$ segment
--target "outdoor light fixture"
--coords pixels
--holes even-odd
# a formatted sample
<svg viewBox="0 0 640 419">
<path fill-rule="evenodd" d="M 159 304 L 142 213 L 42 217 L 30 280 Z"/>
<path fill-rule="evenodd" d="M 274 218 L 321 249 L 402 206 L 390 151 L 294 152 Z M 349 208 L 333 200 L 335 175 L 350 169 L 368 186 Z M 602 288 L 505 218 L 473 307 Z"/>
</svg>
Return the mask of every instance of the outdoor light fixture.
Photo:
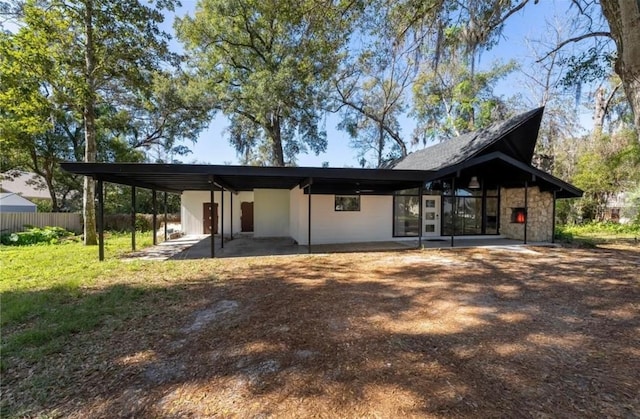
<svg viewBox="0 0 640 419">
<path fill-rule="evenodd" d="M 480 188 L 480 184 L 477 178 L 477 176 L 472 176 L 468 186 L 469 189 L 478 189 Z"/>
</svg>

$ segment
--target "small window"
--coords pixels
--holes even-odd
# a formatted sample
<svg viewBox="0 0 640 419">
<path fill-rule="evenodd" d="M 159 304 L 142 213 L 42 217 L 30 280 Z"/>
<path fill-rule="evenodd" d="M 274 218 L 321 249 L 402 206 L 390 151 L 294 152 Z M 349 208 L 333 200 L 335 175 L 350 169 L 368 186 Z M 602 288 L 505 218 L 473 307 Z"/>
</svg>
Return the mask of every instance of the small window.
<svg viewBox="0 0 640 419">
<path fill-rule="evenodd" d="M 360 211 L 360 196 L 358 195 L 349 196 L 341 195 L 335 195 L 335 211 Z"/>
</svg>

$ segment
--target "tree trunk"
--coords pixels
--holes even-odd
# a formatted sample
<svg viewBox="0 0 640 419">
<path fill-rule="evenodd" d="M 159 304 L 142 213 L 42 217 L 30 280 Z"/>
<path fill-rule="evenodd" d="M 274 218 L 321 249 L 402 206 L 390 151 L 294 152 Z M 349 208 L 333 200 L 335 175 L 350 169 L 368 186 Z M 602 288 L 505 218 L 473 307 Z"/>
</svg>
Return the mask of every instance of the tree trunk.
<svg viewBox="0 0 640 419">
<path fill-rule="evenodd" d="M 383 164 L 383 151 L 385 143 L 384 133 L 383 122 L 378 123 L 378 130 L 379 138 L 378 136 L 377 158 L 377 165 L 376 167 L 380 168 Z"/>
<path fill-rule="evenodd" d="M 595 101 L 594 120 L 593 137 L 595 140 L 599 139 L 602 135 L 604 123 L 605 115 L 605 106 L 606 104 L 604 88 L 601 87 L 597 89 L 595 96 Z"/>
<path fill-rule="evenodd" d="M 280 167 L 284 167 L 285 165 L 281 132 L 280 120 L 278 116 L 273 116 L 271 119 L 271 123 L 268 131 L 272 144 L 272 165 Z"/>
<path fill-rule="evenodd" d="M 634 122 L 638 135 L 638 139 L 640 143 L 640 2 L 632 0 L 601 0 L 603 13 L 609 24 L 612 36 L 616 44 L 618 56 L 615 65 L 616 72 L 620 77 L 634 116 Z"/>
<path fill-rule="evenodd" d="M 85 9 L 84 20 L 86 40 L 85 51 L 85 81 L 87 90 L 84 94 L 83 114 L 85 133 L 85 149 L 84 162 L 95 162 L 97 153 L 97 136 L 95 122 L 95 56 L 93 34 L 93 8 L 92 0 L 87 0 L 85 4 Z M 95 182 L 93 178 L 85 176 L 84 180 L 83 201 L 84 233 L 84 245 L 97 245 L 95 201 Z"/>
<path fill-rule="evenodd" d="M 48 173 L 47 172 L 47 176 L 45 176 L 45 182 L 49 191 L 50 199 L 51 197 L 52 207 L 51 211 L 55 213 L 60 211 L 60 209 L 55 191 L 54 192 L 54 187 L 53 183 L 52 174 Z"/>
</svg>

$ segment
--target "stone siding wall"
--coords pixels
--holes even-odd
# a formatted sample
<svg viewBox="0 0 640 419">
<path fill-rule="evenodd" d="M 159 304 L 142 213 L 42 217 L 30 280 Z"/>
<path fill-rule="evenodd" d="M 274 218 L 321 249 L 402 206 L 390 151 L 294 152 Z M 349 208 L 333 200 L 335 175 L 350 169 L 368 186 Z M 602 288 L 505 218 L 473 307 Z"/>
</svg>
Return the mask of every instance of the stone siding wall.
<svg viewBox="0 0 640 419">
<path fill-rule="evenodd" d="M 553 196 L 551 192 L 541 192 L 538 187 L 528 187 L 528 203 L 527 242 L 550 242 L 552 238 L 552 234 Z M 505 236 L 512 239 L 520 240 L 524 240 L 524 224 L 512 223 L 511 218 L 512 208 L 525 207 L 524 202 L 524 188 L 510 189 L 502 188 L 500 192 L 501 199 L 500 208 L 500 233 Z"/>
</svg>

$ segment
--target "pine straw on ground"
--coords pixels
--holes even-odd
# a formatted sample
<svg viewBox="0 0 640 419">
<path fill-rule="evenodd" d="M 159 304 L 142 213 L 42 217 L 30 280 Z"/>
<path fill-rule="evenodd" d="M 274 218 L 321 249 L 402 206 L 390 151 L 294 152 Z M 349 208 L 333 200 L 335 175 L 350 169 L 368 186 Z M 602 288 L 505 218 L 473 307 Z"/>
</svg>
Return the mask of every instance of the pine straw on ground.
<svg viewBox="0 0 640 419">
<path fill-rule="evenodd" d="M 144 294 L 140 302 L 151 309 L 120 324 L 105 322 L 93 332 L 75 336 L 62 352 L 34 365 L 19 359 L 9 360 L 2 382 L 5 413 L 29 416 L 96 417 L 623 417 L 640 417 L 640 250 L 636 247 L 600 249 L 570 249 L 548 248 L 419 251 L 227 259 L 211 265 L 209 277 L 170 282 L 161 292 Z"/>
</svg>

